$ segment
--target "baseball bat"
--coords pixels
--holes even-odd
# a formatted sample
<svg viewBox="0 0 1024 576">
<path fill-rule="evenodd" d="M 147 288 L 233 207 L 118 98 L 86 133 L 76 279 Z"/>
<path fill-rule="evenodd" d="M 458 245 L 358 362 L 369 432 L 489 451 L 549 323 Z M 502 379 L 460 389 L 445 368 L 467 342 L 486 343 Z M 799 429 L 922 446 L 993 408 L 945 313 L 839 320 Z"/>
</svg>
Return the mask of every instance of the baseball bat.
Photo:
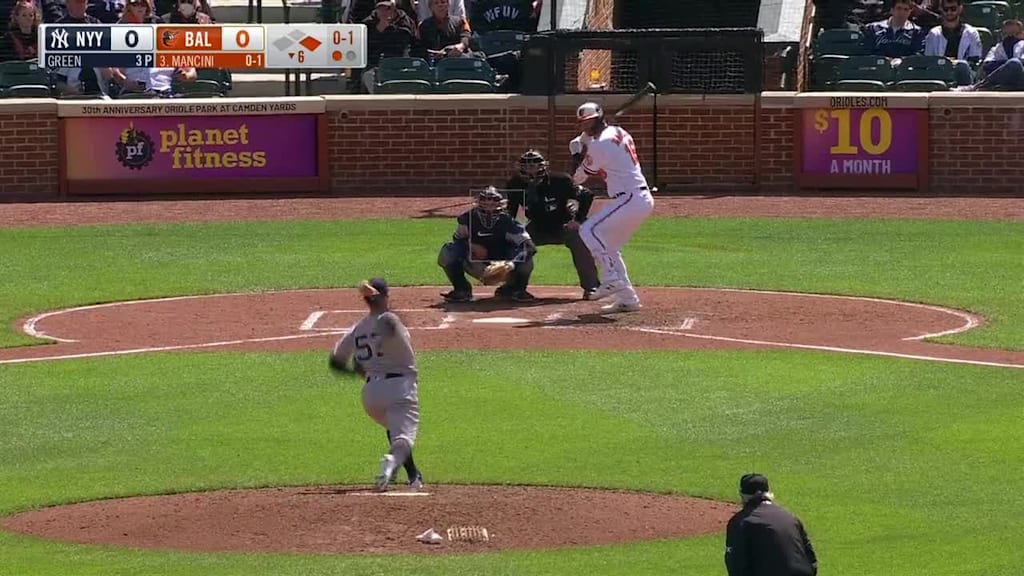
<svg viewBox="0 0 1024 576">
<path fill-rule="evenodd" d="M 657 89 L 653 82 L 648 82 L 641 90 L 636 93 L 617 110 L 612 114 L 616 118 L 620 117 L 625 114 L 628 110 L 632 108 L 649 95 L 656 93 Z"/>
</svg>

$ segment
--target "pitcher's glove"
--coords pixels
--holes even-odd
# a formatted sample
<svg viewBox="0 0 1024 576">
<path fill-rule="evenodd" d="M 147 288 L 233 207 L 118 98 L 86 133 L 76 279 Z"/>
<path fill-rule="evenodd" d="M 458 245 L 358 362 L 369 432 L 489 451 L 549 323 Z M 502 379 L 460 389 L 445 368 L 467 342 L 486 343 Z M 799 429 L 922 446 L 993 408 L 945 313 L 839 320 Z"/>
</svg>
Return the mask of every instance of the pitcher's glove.
<svg viewBox="0 0 1024 576">
<path fill-rule="evenodd" d="M 481 282 L 485 285 L 497 285 L 505 282 L 514 269 L 514 263 L 511 261 L 492 261 L 485 269 L 481 277 Z"/>
</svg>

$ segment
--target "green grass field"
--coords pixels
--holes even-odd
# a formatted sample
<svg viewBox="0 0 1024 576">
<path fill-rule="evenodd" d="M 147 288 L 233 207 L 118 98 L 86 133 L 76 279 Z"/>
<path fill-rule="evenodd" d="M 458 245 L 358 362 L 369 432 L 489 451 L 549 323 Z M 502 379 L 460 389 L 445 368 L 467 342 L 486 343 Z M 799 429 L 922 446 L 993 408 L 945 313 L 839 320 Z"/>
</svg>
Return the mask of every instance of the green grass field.
<svg viewBox="0 0 1024 576">
<path fill-rule="evenodd" d="M 820 554 L 822 575 L 1019 575 L 1024 553 L 1019 546 L 1024 498 L 1014 484 L 1024 446 L 1024 370 L 794 351 L 465 353 L 453 352 L 421 354 L 423 419 L 417 455 L 429 482 L 554 484 L 636 488 L 734 500 L 738 475 L 753 469 L 768 474 L 779 501 L 803 518 Z M 51 504 L 120 496 L 233 487 L 366 482 L 380 454 L 380 430 L 361 412 L 358 382 L 330 378 L 318 353 L 175 353 L 0 366 L 0 515 Z M 312 222 L 0 229 L 0 313 L 6 326 L 35 311 L 106 301 L 185 294 L 351 285 L 363 277 L 380 273 L 397 285 L 442 284 L 435 251 L 453 230 L 447 220 Z M 625 250 L 637 284 L 738 287 L 863 295 L 926 302 L 970 310 L 990 319 L 987 327 L 945 341 L 988 347 L 1024 350 L 1024 314 L 1021 304 L 1023 238 L 1019 224 L 882 220 L 666 219 L 650 220 Z M 188 554 L 60 544 L 0 532 L 0 574 L 699 574 L 723 574 L 723 536 L 566 550 L 439 557 L 388 558 L 267 554 Z M 575 284 L 567 251 L 544 247 L 538 261 L 537 284 Z M 0 347 L 32 343 L 12 329 L 0 333 Z"/>
</svg>

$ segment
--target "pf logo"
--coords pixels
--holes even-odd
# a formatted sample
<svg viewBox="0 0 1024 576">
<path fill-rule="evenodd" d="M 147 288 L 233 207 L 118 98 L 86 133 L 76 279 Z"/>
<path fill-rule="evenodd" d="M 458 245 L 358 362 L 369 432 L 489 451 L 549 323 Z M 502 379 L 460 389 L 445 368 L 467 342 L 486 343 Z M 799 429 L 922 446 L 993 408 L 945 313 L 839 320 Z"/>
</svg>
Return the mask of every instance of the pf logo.
<svg viewBox="0 0 1024 576">
<path fill-rule="evenodd" d="M 132 170 L 140 170 L 151 162 L 154 156 L 154 143 L 151 137 L 143 131 L 136 129 L 131 122 L 128 128 L 122 131 L 116 145 L 116 154 L 119 162 L 125 167 Z"/>
</svg>

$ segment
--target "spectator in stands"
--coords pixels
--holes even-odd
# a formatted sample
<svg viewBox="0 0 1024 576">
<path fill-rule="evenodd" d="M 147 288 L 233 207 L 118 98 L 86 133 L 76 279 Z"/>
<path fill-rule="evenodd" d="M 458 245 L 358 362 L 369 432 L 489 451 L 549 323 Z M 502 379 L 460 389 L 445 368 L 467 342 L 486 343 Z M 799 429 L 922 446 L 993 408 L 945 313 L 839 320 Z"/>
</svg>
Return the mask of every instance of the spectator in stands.
<svg viewBox="0 0 1024 576">
<path fill-rule="evenodd" d="M 43 16 L 43 23 L 55 23 L 67 15 L 66 0 L 43 0 L 40 2 L 40 6 Z"/>
<path fill-rule="evenodd" d="M 986 74 L 982 80 L 973 85 L 957 87 L 957 91 L 996 90 L 1024 90 L 1024 25 L 1018 20 L 1005 20 L 1002 27 L 1002 39 L 991 48 L 982 63 L 982 68 Z"/>
<path fill-rule="evenodd" d="M 194 82 L 198 76 L 196 68 L 126 68 L 119 70 L 114 79 L 120 86 L 121 93 L 143 93 L 162 98 L 177 96 L 174 90 L 176 82 Z M 118 23 L 132 24 L 149 23 L 163 23 L 162 19 L 153 14 L 154 8 L 151 0 L 128 0 L 127 8 Z"/>
<path fill-rule="evenodd" d="M 406 12 L 398 8 L 395 0 L 378 0 L 373 13 L 363 21 L 367 28 L 367 68 L 362 70 L 353 70 L 353 81 L 360 82 L 367 93 L 373 93 L 376 74 L 376 67 L 382 58 L 408 56 L 414 49 L 414 45 L 417 41 L 416 25 Z"/>
<path fill-rule="evenodd" d="M 112 77 L 111 69 L 89 68 L 84 69 L 72 68 L 62 68 L 55 71 L 58 90 L 63 94 L 106 94 L 106 84 Z M 57 23 L 65 24 L 100 24 L 99 20 L 87 13 L 88 0 L 67 0 L 66 7 L 68 13 L 57 21 Z"/>
<path fill-rule="evenodd" d="M 481 35 L 496 30 L 512 30 L 530 33 L 536 33 L 541 5 L 540 0 L 473 0 L 470 9 L 470 23 L 474 31 Z"/>
<path fill-rule="evenodd" d="M 19 0 L 15 4 L 11 13 L 7 32 L 0 43 L 0 61 L 17 60 L 30 60 L 38 57 L 38 27 L 42 20 L 42 15 L 38 5 L 33 0 Z"/>
<path fill-rule="evenodd" d="M 419 40 L 415 52 L 418 55 L 432 61 L 447 57 L 458 57 L 470 55 L 469 45 L 472 32 L 466 18 L 450 15 L 450 0 L 428 0 L 433 14 L 420 23 L 418 36 Z"/>
<path fill-rule="evenodd" d="M 893 59 L 893 65 L 898 66 L 901 58 L 912 55 L 922 53 L 924 49 L 925 31 L 909 20 L 912 10 L 913 0 L 894 0 L 891 11 L 891 15 L 888 19 L 868 24 L 863 30 L 865 46 L 871 54 L 883 56 Z"/>
<path fill-rule="evenodd" d="M 199 0 L 176 0 L 175 7 L 170 13 L 160 16 L 164 22 L 174 24 L 211 24 L 213 21 L 209 14 L 203 10 L 203 6 Z"/>
<path fill-rule="evenodd" d="M 102 23 L 106 24 L 110 24 L 118 22 L 125 8 L 125 4 L 124 0 L 93 0 L 87 10 L 88 14 L 94 17 Z"/>
<path fill-rule="evenodd" d="M 468 20 L 468 15 L 466 9 L 466 0 L 450 0 L 449 5 L 449 15 L 455 17 L 462 17 Z M 417 5 L 418 22 L 422 22 L 434 14 L 432 3 L 427 0 L 418 0 Z"/>
<path fill-rule="evenodd" d="M 164 23 L 163 19 L 155 15 L 152 0 L 128 0 L 126 9 L 118 23 L 133 24 L 153 24 Z"/>
<path fill-rule="evenodd" d="M 346 23 L 362 23 L 375 12 L 377 0 L 352 0 L 351 4 L 344 15 L 343 21 Z M 414 24 L 421 20 L 417 8 L 413 6 L 413 0 L 396 0 L 396 6 L 408 15 Z M 429 8 L 425 8 L 426 13 L 429 17 Z M 425 0 L 420 1 L 425 4 Z"/>
<path fill-rule="evenodd" d="M 942 20 L 941 11 L 941 0 L 914 0 L 910 20 L 925 30 L 929 30 L 940 24 Z"/>
<path fill-rule="evenodd" d="M 942 24 L 933 28 L 926 37 L 924 54 L 930 56 L 944 56 L 953 61 L 957 86 L 971 85 L 975 79 L 974 68 L 982 58 L 982 44 L 980 35 L 976 28 L 962 21 L 963 0 L 942 0 L 943 19 Z"/>
</svg>

